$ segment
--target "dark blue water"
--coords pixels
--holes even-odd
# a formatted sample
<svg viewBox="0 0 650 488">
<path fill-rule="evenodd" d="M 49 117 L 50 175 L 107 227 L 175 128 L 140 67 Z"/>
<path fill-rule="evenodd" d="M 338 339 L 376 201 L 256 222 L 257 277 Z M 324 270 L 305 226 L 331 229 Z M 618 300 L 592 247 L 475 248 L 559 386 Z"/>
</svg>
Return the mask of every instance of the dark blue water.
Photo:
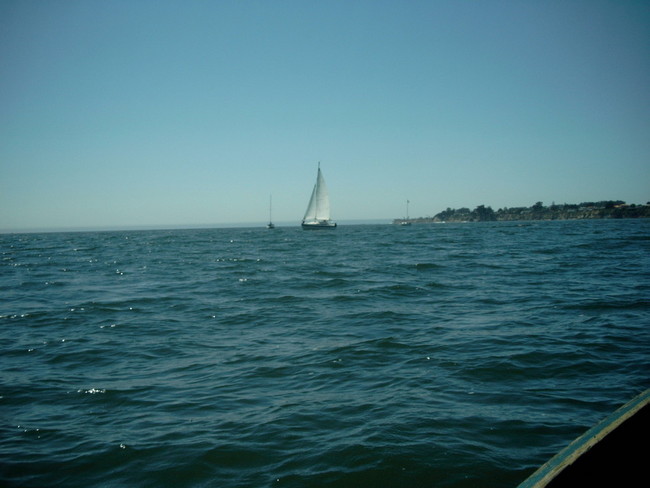
<svg viewBox="0 0 650 488">
<path fill-rule="evenodd" d="M 0 479 L 2 486 L 373 487 L 515 487 L 546 459 L 585 430 L 650 385 L 650 220 L 450 224 L 403 227 L 387 225 L 343 226 L 329 232 L 305 232 L 299 228 L 142 231 L 0 235 L 0 348 L 2 373 L 0 387 Z"/>
</svg>

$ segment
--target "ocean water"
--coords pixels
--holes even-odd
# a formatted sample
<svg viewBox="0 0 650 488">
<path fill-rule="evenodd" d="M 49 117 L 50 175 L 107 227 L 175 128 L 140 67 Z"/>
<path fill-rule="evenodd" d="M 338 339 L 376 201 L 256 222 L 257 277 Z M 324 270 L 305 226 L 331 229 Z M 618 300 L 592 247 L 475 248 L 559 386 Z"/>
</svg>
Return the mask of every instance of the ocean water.
<svg viewBox="0 0 650 488">
<path fill-rule="evenodd" d="M 297 227 L 25 234 L 0 234 L 0 482 L 1 486 L 63 487 L 515 487 L 560 448 L 650 385 L 650 220 L 594 220 L 553 222 L 512 222 L 399 226 L 385 225 L 341 225 L 336 231 L 306 232 Z"/>
</svg>

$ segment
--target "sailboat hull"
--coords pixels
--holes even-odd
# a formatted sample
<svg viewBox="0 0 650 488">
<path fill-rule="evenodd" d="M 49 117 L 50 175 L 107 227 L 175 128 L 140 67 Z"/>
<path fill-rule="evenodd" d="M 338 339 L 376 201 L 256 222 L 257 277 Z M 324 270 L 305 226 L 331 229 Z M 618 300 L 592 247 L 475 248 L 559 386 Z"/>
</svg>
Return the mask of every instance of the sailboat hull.
<svg viewBox="0 0 650 488">
<path fill-rule="evenodd" d="M 305 230 L 321 230 L 334 229 L 338 226 L 336 223 L 328 221 L 318 221 L 316 222 L 302 222 L 301 226 Z"/>
</svg>

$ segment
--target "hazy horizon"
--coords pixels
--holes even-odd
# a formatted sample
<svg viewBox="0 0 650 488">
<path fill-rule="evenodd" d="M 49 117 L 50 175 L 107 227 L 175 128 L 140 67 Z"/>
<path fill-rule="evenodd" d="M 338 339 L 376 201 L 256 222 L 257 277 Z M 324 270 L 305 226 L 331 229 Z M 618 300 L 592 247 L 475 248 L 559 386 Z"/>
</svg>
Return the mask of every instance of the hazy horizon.
<svg viewBox="0 0 650 488">
<path fill-rule="evenodd" d="M 57 227 L 27 228 L 0 229 L 0 234 L 41 233 L 89 232 L 120 231 L 176 230 L 250 228 L 264 228 L 268 222 L 268 220 L 262 220 L 245 222 L 205 223 L 187 223 L 145 224 L 106 226 Z M 340 221 L 334 220 L 340 225 L 391 225 L 405 217 L 405 215 L 397 215 L 393 217 L 369 219 L 348 219 Z M 476 209 L 464 206 L 456 208 L 447 207 L 438 211 L 421 215 L 410 215 L 410 220 L 414 220 L 431 218 L 448 209 L 457 210 L 463 208 Z M 272 219 L 275 227 L 300 227 L 301 219 L 279 221 Z M 542 202 L 545 207 L 553 205 L 578 205 L 585 202 Z M 650 206 L 650 202 L 624 202 L 629 205 Z M 515 206 L 503 206 L 492 210 L 513 209 Z M 531 208 L 533 204 L 519 207 Z M 614 201 L 619 199 L 608 199 L 603 201 Z M 492 208 L 488 203 L 485 207 Z"/>
</svg>

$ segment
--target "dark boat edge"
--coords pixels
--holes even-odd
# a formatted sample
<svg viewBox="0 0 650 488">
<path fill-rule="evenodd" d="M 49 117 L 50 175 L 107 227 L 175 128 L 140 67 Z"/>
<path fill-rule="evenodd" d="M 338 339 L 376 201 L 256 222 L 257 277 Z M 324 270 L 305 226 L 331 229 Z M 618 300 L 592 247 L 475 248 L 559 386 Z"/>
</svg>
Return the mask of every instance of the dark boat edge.
<svg viewBox="0 0 650 488">
<path fill-rule="evenodd" d="M 301 226 L 303 230 L 317 230 L 336 229 L 337 227 L 337 223 L 319 224 L 308 224 L 302 223 Z"/>
<path fill-rule="evenodd" d="M 642 446 L 646 445 L 646 439 L 650 417 L 650 388 L 631 400 L 569 444 L 526 479 L 518 488 L 556 488 L 566 486 L 579 486 L 594 481 L 605 482 L 616 480 L 618 485 L 625 480 L 635 480 L 642 473 L 646 473 L 647 458 L 644 454 Z"/>
</svg>

